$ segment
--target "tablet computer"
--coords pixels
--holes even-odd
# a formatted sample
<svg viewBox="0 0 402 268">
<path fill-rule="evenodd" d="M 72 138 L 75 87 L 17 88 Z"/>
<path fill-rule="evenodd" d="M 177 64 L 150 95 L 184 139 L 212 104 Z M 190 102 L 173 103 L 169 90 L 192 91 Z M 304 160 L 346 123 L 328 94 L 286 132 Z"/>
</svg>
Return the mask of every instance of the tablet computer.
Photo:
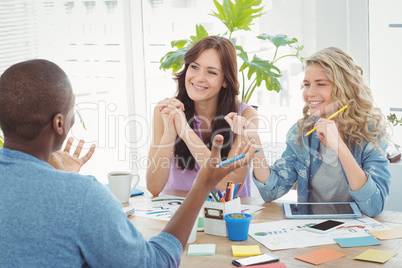
<svg viewBox="0 0 402 268">
<path fill-rule="evenodd" d="M 283 207 L 284 213 L 286 218 L 293 219 L 302 219 L 317 218 L 322 219 L 345 218 L 355 218 L 362 217 L 362 214 L 359 209 L 355 202 L 326 202 L 328 203 L 311 202 L 301 203 L 297 202 L 295 203 L 283 203 Z"/>
</svg>

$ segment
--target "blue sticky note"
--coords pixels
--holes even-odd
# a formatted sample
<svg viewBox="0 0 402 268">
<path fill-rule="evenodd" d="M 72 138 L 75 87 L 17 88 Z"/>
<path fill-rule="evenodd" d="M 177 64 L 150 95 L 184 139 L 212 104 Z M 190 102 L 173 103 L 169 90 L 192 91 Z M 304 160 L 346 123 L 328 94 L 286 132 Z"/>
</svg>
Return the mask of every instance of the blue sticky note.
<svg viewBox="0 0 402 268">
<path fill-rule="evenodd" d="M 135 188 L 131 195 L 132 196 L 140 195 L 144 194 L 144 192 L 136 188 Z M 110 188 L 109 184 L 104 185 L 110 190 Z"/>
<path fill-rule="evenodd" d="M 217 244 L 190 244 L 188 248 L 188 250 L 187 254 L 190 255 L 215 255 L 216 245 Z"/>
<path fill-rule="evenodd" d="M 344 238 L 334 238 L 334 241 L 340 245 L 342 247 L 357 247 L 364 246 L 379 245 L 381 244 L 375 237 L 371 236 L 366 236 L 362 237 Z"/>
</svg>

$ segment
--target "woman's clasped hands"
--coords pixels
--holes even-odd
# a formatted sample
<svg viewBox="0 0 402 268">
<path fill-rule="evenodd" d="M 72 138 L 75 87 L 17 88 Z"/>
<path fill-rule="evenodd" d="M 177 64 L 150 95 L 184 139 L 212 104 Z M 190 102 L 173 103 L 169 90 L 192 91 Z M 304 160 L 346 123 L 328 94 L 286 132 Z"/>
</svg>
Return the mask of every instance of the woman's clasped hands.
<svg viewBox="0 0 402 268">
<path fill-rule="evenodd" d="M 184 105 L 182 102 L 175 98 L 166 98 L 161 101 L 157 105 L 162 116 L 164 124 L 164 135 L 167 135 L 173 139 L 174 139 L 178 136 L 183 137 L 184 134 L 187 127 L 189 127 L 184 111 L 185 110 Z"/>
<path fill-rule="evenodd" d="M 243 136 L 250 139 L 257 139 L 258 137 L 258 130 L 257 128 L 252 122 L 241 116 L 237 115 L 237 113 L 232 112 L 225 116 L 225 119 L 231 128 L 231 129 L 235 134 Z"/>
</svg>

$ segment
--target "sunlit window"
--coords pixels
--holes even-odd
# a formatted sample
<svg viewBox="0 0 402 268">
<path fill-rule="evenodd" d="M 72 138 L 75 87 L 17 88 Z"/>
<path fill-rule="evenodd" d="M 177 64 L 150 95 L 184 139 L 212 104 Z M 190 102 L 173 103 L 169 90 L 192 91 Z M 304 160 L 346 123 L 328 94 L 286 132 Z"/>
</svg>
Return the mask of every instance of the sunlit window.
<svg viewBox="0 0 402 268">
<path fill-rule="evenodd" d="M 153 107 L 159 100 L 175 95 L 176 87 L 171 70 L 166 71 L 160 70 L 160 60 L 171 48 L 170 41 L 188 38 L 195 33 L 196 24 L 202 24 L 210 35 L 225 33 L 226 27 L 216 18 L 210 15 L 216 9 L 212 0 L 104 0 L 36 1 L 10 0 L 0 2 L 0 74 L 9 66 L 20 61 L 35 58 L 44 58 L 53 61 L 62 67 L 71 79 L 76 96 L 77 110 L 83 118 L 85 130 L 78 117 L 70 134 L 77 139 L 84 139 L 89 143 L 97 143 L 97 149 L 93 159 L 83 168 L 83 173 L 96 175 L 100 180 L 106 181 L 106 174 L 111 170 L 125 170 L 134 169 L 140 173 L 143 185 L 146 166 L 145 160 L 150 141 Z M 254 37 L 258 34 L 266 33 L 270 35 L 283 34 L 296 39 L 304 46 L 302 56 L 308 56 L 324 46 L 336 45 L 354 55 L 361 50 L 368 50 L 368 37 L 357 37 L 361 30 L 359 18 L 363 21 L 370 19 L 370 55 L 363 55 L 356 58 L 368 72 L 376 101 L 386 115 L 394 108 L 400 118 L 401 83 L 398 79 L 401 73 L 398 59 L 400 28 L 388 25 L 400 25 L 398 8 L 392 8 L 400 1 L 388 0 L 386 5 L 379 1 L 262 0 L 262 4 L 266 13 L 254 21 L 250 31 L 237 31 L 233 37 L 233 42 L 244 47 L 248 51 L 261 57 L 271 57 L 273 50 L 266 43 Z M 261 138 L 268 148 L 267 153 L 271 163 L 278 157 L 284 148 L 286 133 L 294 122 L 300 118 L 303 104 L 301 97 L 300 84 L 303 78 L 302 64 L 293 57 L 277 63 L 283 74 L 280 80 L 283 90 L 279 92 L 268 92 L 264 85 L 258 88 L 248 103 L 259 108 Z M 366 7 L 370 2 L 370 16 L 361 7 Z M 396 13 L 383 12 L 382 6 Z M 140 136 L 141 143 L 131 141 Z M 368 26 L 363 35 L 369 36 Z M 330 12 L 337 7 L 336 14 Z M 395 98 L 388 98 L 392 94 L 396 94 Z"/>
<path fill-rule="evenodd" d="M 89 143 L 96 143 L 98 148 L 96 153 L 83 171 L 94 174 L 102 180 L 110 169 L 129 169 L 127 158 L 119 156 L 118 145 L 119 130 L 115 126 L 116 119 L 120 116 L 127 116 L 127 105 L 125 75 L 124 39 L 122 1 L 77 1 L 0 1 L 0 71 L 1 72 L 16 62 L 36 58 L 43 58 L 53 61 L 65 70 L 71 80 L 76 97 L 76 109 L 81 115 L 83 122 L 76 118 L 76 122 L 70 134 L 77 139 L 84 139 Z M 108 162 L 111 158 L 116 159 L 113 168 L 102 164 Z"/>
</svg>

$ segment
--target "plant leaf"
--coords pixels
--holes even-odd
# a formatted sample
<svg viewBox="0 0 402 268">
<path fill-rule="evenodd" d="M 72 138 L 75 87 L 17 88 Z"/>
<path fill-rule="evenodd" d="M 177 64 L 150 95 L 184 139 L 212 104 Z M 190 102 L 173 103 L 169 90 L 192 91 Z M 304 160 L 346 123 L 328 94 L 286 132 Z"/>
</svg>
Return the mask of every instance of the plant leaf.
<svg viewBox="0 0 402 268">
<path fill-rule="evenodd" d="M 243 46 L 235 46 L 236 50 L 240 51 L 239 52 L 237 55 L 244 61 L 248 61 L 248 55 L 244 50 L 242 47 Z"/>
<path fill-rule="evenodd" d="M 169 52 L 162 57 L 160 61 L 160 69 L 165 70 L 169 69 L 171 68 L 173 72 L 176 72 L 180 70 L 184 63 L 184 56 L 186 52 L 187 52 L 189 48 L 185 47 L 178 50 Z"/>
<path fill-rule="evenodd" d="M 189 38 L 192 40 L 184 39 L 176 40 L 171 42 L 172 49 L 176 46 L 177 50 L 166 53 L 160 60 L 160 65 L 159 69 L 163 70 L 172 69 L 173 73 L 179 71 L 182 67 L 184 63 L 184 55 L 190 48 L 194 43 L 203 38 L 208 36 L 208 33 L 202 25 L 196 25 L 196 35 Z"/>
<path fill-rule="evenodd" d="M 295 48 L 297 49 L 296 56 L 302 63 L 305 61 L 305 58 L 301 56 L 301 51 L 302 51 L 304 47 L 303 45 L 299 45 Z"/>
<path fill-rule="evenodd" d="M 282 88 L 278 79 L 276 78 L 282 77 L 281 72 L 279 68 L 274 65 L 269 61 L 261 59 L 255 55 L 251 61 L 243 57 L 243 58 L 239 55 L 244 62 L 240 68 L 240 72 L 248 68 L 247 76 L 249 81 L 254 73 L 256 77 L 256 86 L 260 86 L 262 81 L 265 81 L 266 87 L 269 91 L 273 90 L 279 92 Z"/>
<path fill-rule="evenodd" d="M 196 35 L 194 36 L 190 36 L 192 42 L 190 43 L 192 44 L 203 38 L 208 36 L 208 33 L 202 25 L 196 25 Z"/>
<path fill-rule="evenodd" d="M 262 1 L 263 0 L 235 0 L 235 4 L 230 0 L 223 0 L 222 6 L 217 0 L 214 0 L 214 4 L 218 12 L 213 11 L 211 15 L 217 18 L 222 21 L 231 33 L 237 30 L 250 30 L 249 26 L 253 25 L 252 20 L 266 13 L 265 12 L 261 12 L 265 6 L 259 7 Z"/>
<path fill-rule="evenodd" d="M 85 122 L 84 121 L 79 111 L 79 105 L 77 104 L 75 104 L 76 108 L 75 107 L 75 112 L 77 115 L 80 121 L 80 122 L 85 130 L 86 130 Z"/>
<path fill-rule="evenodd" d="M 257 36 L 258 39 L 266 40 L 270 40 L 277 48 L 281 46 L 284 46 L 293 44 L 298 42 L 299 41 L 295 38 L 291 38 L 286 35 L 280 34 L 274 36 L 266 34 L 262 34 Z"/>
<path fill-rule="evenodd" d="M 186 44 L 189 44 L 187 43 L 191 41 L 187 39 L 180 39 L 182 40 L 177 40 L 171 41 L 171 47 L 173 48 L 175 47 L 179 49 L 183 48 Z"/>
</svg>

